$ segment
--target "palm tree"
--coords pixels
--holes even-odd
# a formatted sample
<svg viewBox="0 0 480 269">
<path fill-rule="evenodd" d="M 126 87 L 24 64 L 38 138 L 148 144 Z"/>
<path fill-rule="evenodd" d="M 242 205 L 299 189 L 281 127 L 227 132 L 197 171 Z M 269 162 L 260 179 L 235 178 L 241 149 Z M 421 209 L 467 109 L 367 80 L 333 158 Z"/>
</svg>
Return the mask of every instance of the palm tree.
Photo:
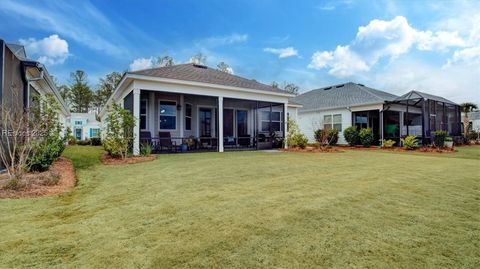
<svg viewBox="0 0 480 269">
<path fill-rule="evenodd" d="M 467 102 L 465 102 L 460 105 L 462 109 L 462 112 L 464 112 L 464 116 L 463 120 L 464 126 L 464 136 L 467 140 L 469 136 L 469 122 L 468 113 L 469 113 L 477 109 L 478 109 L 477 105 L 473 103 Z"/>
</svg>

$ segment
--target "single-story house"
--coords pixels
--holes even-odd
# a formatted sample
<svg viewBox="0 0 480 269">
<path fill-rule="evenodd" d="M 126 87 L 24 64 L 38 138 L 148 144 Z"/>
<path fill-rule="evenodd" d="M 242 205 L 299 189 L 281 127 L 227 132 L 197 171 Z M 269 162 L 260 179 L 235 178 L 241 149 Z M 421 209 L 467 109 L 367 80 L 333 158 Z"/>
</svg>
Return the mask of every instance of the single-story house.
<svg viewBox="0 0 480 269">
<path fill-rule="evenodd" d="M 103 109 L 99 113 L 102 124 L 106 124 L 108 107 L 114 102 L 131 111 L 137 120 L 134 130 L 135 139 L 133 146 L 133 153 L 138 155 L 141 143 L 150 143 L 157 151 L 177 151 L 180 147 L 189 151 L 208 150 L 220 151 L 239 149 L 262 149 L 282 146 L 287 130 L 287 114 L 294 118 L 300 105 L 288 102 L 294 95 L 286 91 L 249 79 L 224 72 L 200 64 L 182 64 L 171 66 L 128 72 L 123 77 Z"/>
<path fill-rule="evenodd" d="M 72 136 L 77 140 L 88 140 L 94 138 L 100 138 L 101 123 L 98 121 L 95 113 L 71 113 L 71 115 L 67 121 L 72 131 Z"/>
<path fill-rule="evenodd" d="M 339 144 L 346 144 L 342 131 L 351 126 L 359 128 L 372 128 L 376 144 L 380 144 L 382 139 L 390 139 L 399 142 L 401 137 L 408 135 L 416 135 L 422 143 L 430 143 L 434 130 L 447 130 L 451 136 L 460 135 L 460 108 L 458 104 L 441 97 L 417 91 L 412 91 L 402 96 L 397 96 L 393 94 L 371 88 L 359 83 L 349 82 L 313 90 L 302 94 L 291 100 L 302 105 L 298 110 L 298 122 L 300 130 L 307 136 L 310 142 L 314 142 L 314 132 L 318 129 L 334 128 L 339 130 Z"/>
<path fill-rule="evenodd" d="M 469 124 L 470 126 L 470 130 L 472 130 L 476 132 L 480 132 L 480 110 L 476 110 L 478 111 L 473 111 L 468 113 Z M 462 123 L 462 130 L 464 129 L 463 124 L 464 112 L 461 113 Z"/>
</svg>

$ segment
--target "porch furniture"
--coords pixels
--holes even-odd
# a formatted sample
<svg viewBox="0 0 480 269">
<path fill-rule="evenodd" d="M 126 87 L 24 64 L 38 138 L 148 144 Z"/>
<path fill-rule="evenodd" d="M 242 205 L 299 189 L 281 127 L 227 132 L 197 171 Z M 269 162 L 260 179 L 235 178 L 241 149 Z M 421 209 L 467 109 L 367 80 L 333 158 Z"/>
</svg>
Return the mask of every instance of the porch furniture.
<svg viewBox="0 0 480 269">
<path fill-rule="evenodd" d="M 159 151 L 166 149 L 172 152 L 177 152 L 178 147 L 175 141 L 173 141 L 171 136 L 170 132 L 159 132 L 159 140 L 158 145 Z"/>
<path fill-rule="evenodd" d="M 140 134 L 140 143 L 143 144 L 151 144 L 152 140 L 152 137 L 150 132 L 148 131 L 141 131 Z"/>
<path fill-rule="evenodd" d="M 238 145 L 242 147 L 250 147 L 251 143 L 250 144 L 251 140 L 251 138 L 248 134 L 247 136 L 243 136 L 238 138 Z"/>
</svg>

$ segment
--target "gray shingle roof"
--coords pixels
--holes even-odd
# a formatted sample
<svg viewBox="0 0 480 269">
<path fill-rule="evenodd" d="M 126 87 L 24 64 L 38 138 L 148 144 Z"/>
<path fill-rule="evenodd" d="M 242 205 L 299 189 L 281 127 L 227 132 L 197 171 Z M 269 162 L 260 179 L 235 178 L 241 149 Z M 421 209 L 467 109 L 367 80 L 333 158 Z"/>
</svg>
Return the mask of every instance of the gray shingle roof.
<svg viewBox="0 0 480 269">
<path fill-rule="evenodd" d="M 365 85 L 349 82 L 348 83 L 340 84 L 313 90 L 302 94 L 292 99 L 294 102 L 302 104 L 304 106 L 299 110 L 301 111 L 332 108 L 353 106 L 358 105 L 380 103 L 387 101 L 391 101 L 397 98 L 398 96 L 385 92 L 364 86 Z"/>
<path fill-rule="evenodd" d="M 133 74 L 173 79 L 198 82 L 244 88 L 270 92 L 284 93 L 288 93 L 288 92 L 259 82 L 223 72 L 209 67 L 193 64 L 180 64 L 171 66 L 148 69 L 131 72 L 128 73 Z"/>
<path fill-rule="evenodd" d="M 409 100 L 414 99 L 422 98 L 430 100 L 432 100 L 440 102 L 444 102 L 450 104 L 457 105 L 459 105 L 449 100 L 442 97 L 426 93 L 417 91 L 411 91 L 395 99 L 394 101 L 401 101 L 409 99 Z"/>
</svg>

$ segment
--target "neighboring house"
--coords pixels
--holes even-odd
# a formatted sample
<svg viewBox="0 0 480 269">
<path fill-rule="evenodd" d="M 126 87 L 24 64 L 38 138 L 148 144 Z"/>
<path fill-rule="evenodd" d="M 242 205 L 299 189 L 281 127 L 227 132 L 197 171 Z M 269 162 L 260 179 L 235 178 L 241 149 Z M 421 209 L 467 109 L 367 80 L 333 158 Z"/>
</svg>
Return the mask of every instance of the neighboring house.
<svg viewBox="0 0 480 269">
<path fill-rule="evenodd" d="M 339 84 L 310 91 L 293 98 L 293 101 L 302 105 L 298 112 L 298 122 L 300 130 L 308 137 L 310 142 L 314 142 L 314 131 L 318 129 L 334 128 L 339 130 L 339 144 L 346 144 L 342 131 L 351 126 L 359 128 L 372 128 L 376 144 L 380 143 L 381 139 L 391 139 L 399 142 L 401 137 L 408 135 L 415 135 L 424 143 L 430 143 L 434 130 L 447 130 L 450 135 L 460 135 L 460 106 L 444 98 L 416 91 L 412 91 L 400 97 L 389 93 L 367 87 L 363 84 L 349 83 Z"/>
<path fill-rule="evenodd" d="M 99 138 L 101 131 L 101 122 L 97 121 L 95 113 L 72 113 L 68 120 L 70 128 L 72 132 L 72 136 L 77 140 L 85 140 L 93 138 Z"/>
<path fill-rule="evenodd" d="M 9 44 L 0 39 L 0 99 L 3 106 L 11 109 L 18 108 L 27 108 L 34 105 L 34 97 L 44 95 L 51 92 L 61 106 L 58 112 L 58 116 L 61 123 L 66 127 L 66 120 L 70 113 L 66 105 L 48 72 L 44 65 L 34 60 L 28 59 L 26 52 L 23 46 L 14 44 Z"/>
<path fill-rule="evenodd" d="M 14 44 L 9 44 L 0 39 L 0 103 L 4 108 L 12 110 L 29 108 L 35 105 L 35 96 L 42 96 L 48 93 L 53 94 L 60 106 L 58 113 L 59 120 L 65 128 L 67 118 L 70 114 L 68 109 L 47 70 L 42 64 L 37 61 L 29 59 L 23 46 Z"/>
<path fill-rule="evenodd" d="M 480 110 L 476 111 L 473 111 L 468 113 L 468 117 L 471 128 L 471 130 L 473 130 L 476 132 L 480 132 Z M 462 122 L 464 117 L 464 112 L 462 112 L 461 114 Z M 462 123 L 462 129 L 463 127 L 463 121 Z"/>
<path fill-rule="evenodd" d="M 217 150 L 222 152 L 226 149 L 248 149 L 271 148 L 277 140 L 285 137 L 287 125 L 286 118 L 288 113 L 291 117 L 295 117 L 298 104 L 289 104 L 289 100 L 293 95 L 283 90 L 251 80 L 216 70 L 202 65 L 192 64 L 181 64 L 126 73 L 105 106 L 99 114 L 101 121 L 105 122 L 108 106 L 115 102 L 130 110 L 138 120 L 135 129 L 134 153 L 138 155 L 141 140 L 150 141 L 158 149 L 174 147 L 183 143 L 189 142 L 189 150 Z"/>
</svg>

